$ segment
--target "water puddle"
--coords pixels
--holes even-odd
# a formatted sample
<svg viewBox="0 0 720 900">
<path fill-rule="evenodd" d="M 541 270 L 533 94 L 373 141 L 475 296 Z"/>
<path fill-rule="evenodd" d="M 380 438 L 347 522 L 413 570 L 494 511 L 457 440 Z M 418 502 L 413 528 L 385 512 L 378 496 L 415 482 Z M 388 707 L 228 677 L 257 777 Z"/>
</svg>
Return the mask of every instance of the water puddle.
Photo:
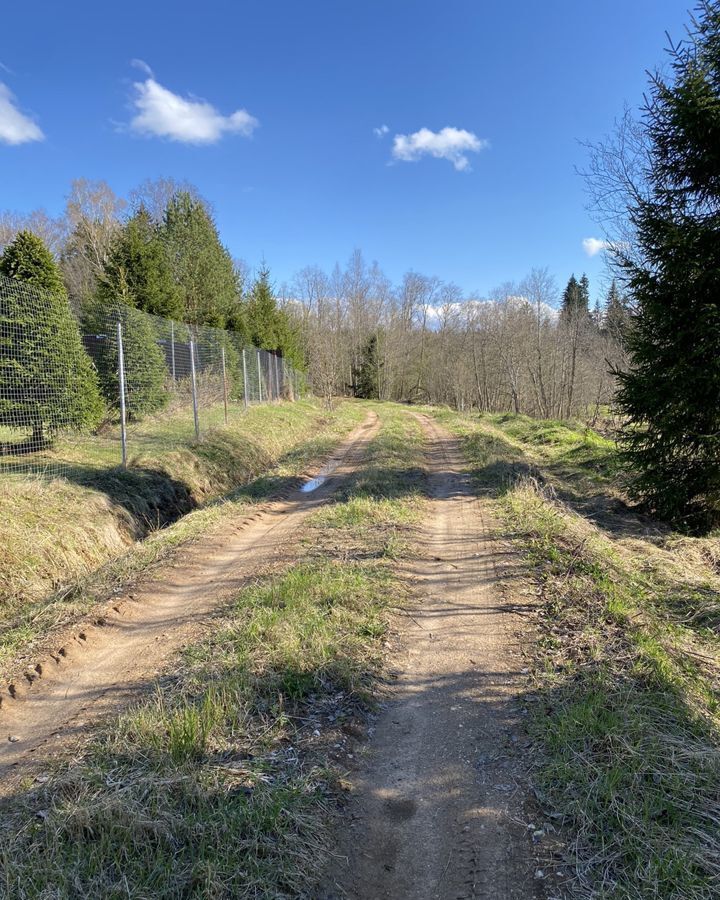
<svg viewBox="0 0 720 900">
<path fill-rule="evenodd" d="M 309 480 L 300 487 L 300 492 L 305 493 L 310 493 L 322 486 L 335 471 L 342 461 L 342 457 L 333 457 L 322 467 L 317 476 Z"/>
<path fill-rule="evenodd" d="M 318 477 L 311 479 L 301 486 L 300 491 L 304 493 L 309 493 L 314 491 L 327 481 L 326 476 L 318 476 Z"/>
</svg>

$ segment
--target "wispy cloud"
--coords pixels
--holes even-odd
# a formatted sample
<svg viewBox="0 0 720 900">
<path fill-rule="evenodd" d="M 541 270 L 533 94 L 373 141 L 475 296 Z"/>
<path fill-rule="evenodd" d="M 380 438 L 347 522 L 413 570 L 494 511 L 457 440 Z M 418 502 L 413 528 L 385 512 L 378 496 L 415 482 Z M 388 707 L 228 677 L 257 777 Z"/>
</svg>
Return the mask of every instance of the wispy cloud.
<svg viewBox="0 0 720 900">
<path fill-rule="evenodd" d="M 12 93 L 5 84 L 0 83 L 0 142 L 12 145 L 19 145 L 24 143 L 44 140 L 44 134 L 37 124 L 19 109 Z"/>
<path fill-rule="evenodd" d="M 437 133 L 425 128 L 408 135 L 399 134 L 394 137 L 392 154 L 395 159 L 403 161 L 416 161 L 423 156 L 428 155 L 450 161 L 457 171 L 469 171 L 471 165 L 467 153 L 476 153 L 489 146 L 489 142 L 466 130 L 446 126 Z"/>
<path fill-rule="evenodd" d="M 144 71 L 148 76 L 144 81 L 134 83 L 135 95 L 133 103 L 137 113 L 130 122 L 130 128 L 138 134 L 162 137 L 175 141 L 193 144 L 214 144 L 229 132 L 249 137 L 259 124 L 258 120 L 242 108 L 229 115 L 223 115 L 209 102 L 197 98 L 180 96 L 158 83 L 147 64 L 139 60 L 133 60 L 133 64 Z"/>
<path fill-rule="evenodd" d="M 373 128 L 373 132 L 377 138 L 381 138 L 388 134 L 390 129 L 387 125 L 384 124 L 380 126 Z"/>
<path fill-rule="evenodd" d="M 589 257 L 593 257 L 600 253 L 609 249 L 612 247 L 611 242 L 593 237 L 591 237 L 582 239 L 582 245 L 585 252 Z"/>
<path fill-rule="evenodd" d="M 143 59 L 133 58 L 130 62 L 131 66 L 135 67 L 151 78 L 153 78 L 154 74 L 151 68 Z"/>
</svg>

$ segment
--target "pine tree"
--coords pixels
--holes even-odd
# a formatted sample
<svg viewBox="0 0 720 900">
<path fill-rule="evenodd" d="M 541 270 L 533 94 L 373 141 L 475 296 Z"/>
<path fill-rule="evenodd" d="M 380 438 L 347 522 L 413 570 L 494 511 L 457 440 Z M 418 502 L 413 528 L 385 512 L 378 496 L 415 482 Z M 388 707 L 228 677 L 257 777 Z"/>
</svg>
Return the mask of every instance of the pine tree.
<svg viewBox="0 0 720 900">
<path fill-rule="evenodd" d="M 604 321 L 604 311 L 599 299 L 597 298 L 591 314 L 591 321 L 596 330 L 600 331 L 603 329 Z"/>
<path fill-rule="evenodd" d="M 0 259 L 0 276 L 25 283 L 26 287 L 14 287 L 10 280 L 0 283 L 0 422 L 5 425 L 32 429 L 29 447 L 38 448 L 48 444 L 54 433 L 63 430 L 90 430 L 100 423 L 104 411 L 95 370 L 83 347 L 77 324 L 71 312 L 60 272 L 51 254 L 40 238 L 28 231 L 21 231 L 6 248 Z"/>
<path fill-rule="evenodd" d="M 237 276 L 231 256 L 220 241 L 216 226 L 204 204 L 187 192 L 181 191 L 172 198 L 166 211 L 163 232 L 175 280 L 179 288 L 183 312 L 182 319 L 191 324 L 225 327 L 229 316 L 236 306 L 240 292 Z"/>
<path fill-rule="evenodd" d="M 561 414 L 568 418 L 572 415 L 574 407 L 578 355 L 582 352 L 586 340 L 588 328 L 592 322 L 589 306 L 589 280 L 584 273 L 579 282 L 572 274 L 562 296 L 560 315 L 560 322 L 565 332 L 568 357 L 564 386 L 563 384 L 564 406 L 561 402 Z"/>
<path fill-rule="evenodd" d="M 264 349 L 279 352 L 284 359 L 297 370 L 304 370 L 304 361 L 298 329 L 283 309 L 279 308 L 271 285 L 269 269 L 264 266 L 253 283 L 245 305 L 245 319 L 248 339 L 257 346 Z"/>
<path fill-rule="evenodd" d="M 153 223 L 147 211 L 142 206 L 127 222 L 116 239 L 101 282 L 100 292 L 109 298 L 123 290 L 126 299 L 132 306 L 151 314 L 173 319 L 181 319 L 183 310 L 179 289 L 174 280 L 166 244 L 157 225 Z"/>
<path fill-rule="evenodd" d="M 579 283 L 579 301 L 577 309 L 578 313 L 589 318 L 590 312 L 590 299 L 589 280 L 586 274 L 584 272 Z"/>
<path fill-rule="evenodd" d="M 633 362 L 629 371 L 619 374 L 618 404 L 631 421 L 623 436 L 624 458 L 632 474 L 634 491 L 651 509 L 685 527 L 704 528 L 720 526 L 720 2 L 703 2 L 688 41 L 671 49 L 671 80 L 653 77 L 644 117 L 649 163 L 647 196 L 634 202 L 629 212 L 636 231 L 636 254 L 619 256 L 636 313 L 626 341 Z"/>
</svg>

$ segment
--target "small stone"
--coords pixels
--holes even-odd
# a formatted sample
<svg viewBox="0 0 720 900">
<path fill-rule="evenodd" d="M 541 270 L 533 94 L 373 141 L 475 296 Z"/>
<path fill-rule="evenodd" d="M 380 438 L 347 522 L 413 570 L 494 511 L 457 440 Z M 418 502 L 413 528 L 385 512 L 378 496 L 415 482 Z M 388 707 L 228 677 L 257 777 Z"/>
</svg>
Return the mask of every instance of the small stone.
<svg viewBox="0 0 720 900">
<path fill-rule="evenodd" d="M 537 869 L 535 872 L 535 876 L 534 874 L 535 879 L 542 879 L 546 876 L 544 876 L 544 871 L 541 869 Z"/>
<path fill-rule="evenodd" d="M 18 742 L 20 741 L 20 737 L 15 735 L 9 735 L 8 738 L 9 742 L 13 743 Z"/>
<path fill-rule="evenodd" d="M 542 830 L 537 829 L 533 833 L 533 840 L 538 841 L 545 837 L 545 832 Z"/>
</svg>

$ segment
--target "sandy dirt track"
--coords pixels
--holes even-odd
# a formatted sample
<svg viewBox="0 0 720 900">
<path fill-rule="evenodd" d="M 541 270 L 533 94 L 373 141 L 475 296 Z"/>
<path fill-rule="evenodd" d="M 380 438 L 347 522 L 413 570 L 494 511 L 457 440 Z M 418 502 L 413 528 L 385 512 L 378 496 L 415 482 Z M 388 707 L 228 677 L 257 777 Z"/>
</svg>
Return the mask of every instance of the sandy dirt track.
<svg viewBox="0 0 720 900">
<path fill-rule="evenodd" d="M 518 639 L 522 609 L 514 603 L 510 586 L 516 557 L 489 529 L 483 502 L 474 496 L 457 441 L 426 416 L 419 419 L 428 440 L 427 468 L 430 510 L 420 541 L 418 561 L 410 565 L 409 576 L 417 582 L 417 598 L 398 637 L 402 650 L 392 663 L 400 673 L 391 697 L 378 717 L 365 763 L 355 775 L 347 825 L 338 840 L 337 860 L 323 890 L 323 899 L 391 900 L 445 900 L 531 898 L 536 896 L 532 850 L 526 826 L 523 745 L 519 701 L 526 684 Z"/>
<path fill-rule="evenodd" d="M 102 624 L 78 629 L 54 653 L 32 670 L 33 683 L 13 685 L 2 692 L 0 711 L 0 796 L 13 790 L 20 778 L 30 773 L 55 751 L 88 732 L 89 726 L 105 711 L 118 709 L 150 684 L 174 654 L 211 624 L 214 613 L 264 567 L 283 559 L 291 560 L 298 550 L 292 538 L 306 516 L 329 498 L 341 482 L 358 466 L 379 426 L 377 416 L 373 413 L 340 445 L 327 464 L 314 475 L 312 492 L 296 489 L 285 499 L 271 502 L 240 520 L 229 520 L 222 530 L 191 544 L 172 564 L 159 567 L 146 581 L 135 585 L 131 597 L 117 597 Z"/>
</svg>

